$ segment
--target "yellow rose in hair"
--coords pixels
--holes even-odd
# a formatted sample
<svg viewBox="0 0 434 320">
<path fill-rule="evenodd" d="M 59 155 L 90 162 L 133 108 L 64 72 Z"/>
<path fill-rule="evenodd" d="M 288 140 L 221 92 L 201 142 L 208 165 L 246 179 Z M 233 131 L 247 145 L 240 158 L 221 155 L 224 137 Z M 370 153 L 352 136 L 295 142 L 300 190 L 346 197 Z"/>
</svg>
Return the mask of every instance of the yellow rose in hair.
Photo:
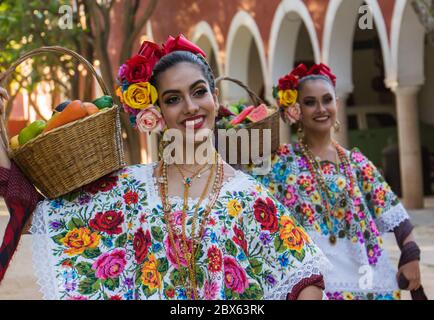
<svg viewBox="0 0 434 320">
<path fill-rule="evenodd" d="M 295 105 L 296 101 L 297 103 L 298 91 L 296 90 L 292 90 L 288 89 L 290 90 L 281 90 L 278 92 L 279 98 L 279 104 L 282 106 L 290 107 Z"/>
<path fill-rule="evenodd" d="M 123 94 L 124 103 L 130 107 L 136 109 L 145 109 L 150 105 L 155 103 L 158 97 L 157 91 L 155 87 L 148 82 L 139 82 L 141 83 L 136 83 L 129 86 L 128 88 Z"/>
</svg>

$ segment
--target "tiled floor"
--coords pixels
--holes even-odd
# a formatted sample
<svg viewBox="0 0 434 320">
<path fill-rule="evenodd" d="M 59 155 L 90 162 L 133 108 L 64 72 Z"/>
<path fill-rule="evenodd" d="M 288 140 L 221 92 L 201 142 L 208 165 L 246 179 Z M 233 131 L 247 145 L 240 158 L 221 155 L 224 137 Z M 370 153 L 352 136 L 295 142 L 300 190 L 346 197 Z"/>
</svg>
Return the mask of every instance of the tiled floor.
<svg viewBox="0 0 434 320">
<path fill-rule="evenodd" d="M 42 299 L 42 295 L 39 290 L 33 271 L 31 253 L 31 235 L 24 235 L 22 239 L 19 247 L 7 273 L 0 287 L 0 299 Z M 434 198 L 426 198 L 425 206 L 429 209 L 415 210 L 409 212 L 416 227 L 415 231 L 415 235 L 422 251 L 421 269 L 423 282 L 425 291 L 429 298 L 434 299 Z M 397 264 L 399 257 L 399 250 L 395 242 L 393 234 L 385 236 L 385 247 L 394 263 Z M 2 200 L 0 202 L 0 240 L 3 236 L 3 232 L 8 220 L 8 214 Z M 409 294 L 403 291 L 403 299 L 409 299 Z"/>
</svg>

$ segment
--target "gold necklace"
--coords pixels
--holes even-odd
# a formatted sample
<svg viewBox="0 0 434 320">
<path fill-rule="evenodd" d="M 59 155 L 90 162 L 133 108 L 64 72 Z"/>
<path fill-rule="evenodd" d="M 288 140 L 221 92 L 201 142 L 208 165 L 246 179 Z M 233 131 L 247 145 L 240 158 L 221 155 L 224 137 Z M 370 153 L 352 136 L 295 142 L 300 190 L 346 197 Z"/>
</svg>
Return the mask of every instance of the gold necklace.
<svg viewBox="0 0 434 320">
<path fill-rule="evenodd" d="M 204 198 L 209 187 L 210 182 L 214 173 L 214 164 L 212 168 L 212 172 L 209 177 L 205 189 L 202 193 L 201 198 L 196 206 L 192 224 L 192 237 L 191 252 L 190 254 L 185 230 L 186 204 L 188 198 L 188 193 L 184 193 L 187 197 L 184 197 L 184 203 L 181 245 L 183 248 L 189 274 L 191 285 L 187 285 L 187 278 L 181 267 L 180 260 L 174 237 L 174 233 L 170 217 L 171 207 L 168 197 L 167 170 L 167 164 L 163 163 L 161 167 L 161 173 L 162 177 L 161 181 L 162 185 L 160 188 L 161 195 L 166 222 L 168 226 L 169 237 L 175 253 L 175 258 L 178 265 L 182 280 L 184 284 L 187 294 L 187 298 L 193 297 L 194 299 L 198 298 L 196 280 L 196 267 L 195 263 L 198 245 L 198 242 L 195 238 L 195 226 L 199 207 Z M 199 234 L 199 241 L 203 236 L 206 223 L 210 212 L 219 194 L 223 180 L 223 165 L 220 157 L 216 152 L 216 163 L 220 162 L 217 170 L 217 174 L 215 178 L 211 195 L 213 195 L 209 202 L 203 215 L 201 227 Z M 187 184 L 184 186 L 188 188 Z"/>
<path fill-rule="evenodd" d="M 183 179 L 184 186 L 191 187 L 191 184 L 193 180 L 196 176 L 200 175 L 201 171 L 207 164 L 202 165 L 196 172 L 193 172 L 193 175 L 190 177 L 186 177 L 183 172 L 181 168 L 175 162 L 175 166 L 181 175 Z"/>
<path fill-rule="evenodd" d="M 330 233 L 329 240 L 333 245 L 336 243 L 337 239 L 334 233 L 333 228 L 331 221 L 331 217 L 333 216 L 333 210 L 337 206 L 334 206 L 333 209 L 330 206 L 330 199 L 331 193 L 325 181 L 323 174 L 322 169 L 320 165 L 316 160 L 313 154 L 306 144 L 304 143 L 303 139 L 299 139 L 299 143 L 303 154 L 308 160 L 310 173 L 321 189 L 323 194 L 322 201 L 327 210 L 326 223 Z M 353 194 L 354 181 L 351 172 L 351 165 L 349 160 L 345 152 L 336 141 L 332 141 L 332 143 L 335 148 L 339 162 L 337 160 L 337 167 L 338 173 L 340 170 L 340 163 L 344 163 L 346 182 L 350 182 L 346 184 L 346 190 L 351 198 Z"/>
<path fill-rule="evenodd" d="M 333 245 L 335 245 L 337 240 L 336 236 L 334 233 L 333 226 L 331 222 L 331 218 L 333 213 L 330 207 L 329 191 L 322 173 L 322 169 L 316 160 L 313 154 L 304 142 L 303 139 L 299 139 L 300 148 L 303 154 L 308 161 L 309 170 L 312 176 L 321 190 L 323 195 L 321 198 L 323 204 L 327 211 L 327 213 L 325 216 L 326 224 L 329 230 L 330 235 L 329 236 L 329 242 Z"/>
<path fill-rule="evenodd" d="M 177 166 L 179 171 L 185 171 L 193 175 L 197 178 L 200 179 L 203 173 L 208 172 L 206 171 L 210 170 L 210 167 L 205 168 L 204 170 L 197 172 L 199 173 L 194 173 L 196 172 L 183 168 L 179 168 L 181 167 Z M 205 165 L 207 165 L 206 163 Z M 193 179 L 192 177 L 191 179 Z"/>
</svg>

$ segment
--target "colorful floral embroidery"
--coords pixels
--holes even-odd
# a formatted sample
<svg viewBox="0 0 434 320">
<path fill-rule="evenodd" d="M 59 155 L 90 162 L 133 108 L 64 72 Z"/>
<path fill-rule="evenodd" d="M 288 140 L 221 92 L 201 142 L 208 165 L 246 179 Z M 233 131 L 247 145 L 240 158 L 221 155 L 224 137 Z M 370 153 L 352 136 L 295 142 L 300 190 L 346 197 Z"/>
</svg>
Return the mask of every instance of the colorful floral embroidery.
<svg viewBox="0 0 434 320">
<path fill-rule="evenodd" d="M 63 299 L 182 299 L 187 299 L 183 274 L 188 274 L 186 259 L 183 253 L 176 255 L 167 231 L 167 226 L 155 185 L 147 184 L 149 180 L 143 178 L 152 166 L 137 165 L 125 168 L 85 187 L 79 192 L 51 201 L 44 202 L 43 218 L 47 221 L 50 244 L 48 249 L 56 265 L 50 265 L 51 260 L 46 262 L 53 271 L 58 281 L 58 296 Z M 202 240 L 196 251 L 197 283 L 201 299 L 261 299 L 273 294 L 272 288 L 284 289 L 288 280 L 298 276 L 307 263 L 318 262 L 324 258 L 302 228 L 288 214 L 284 207 L 264 188 L 252 178 L 241 173 L 242 187 L 223 189 L 209 217 Z M 174 241 L 177 250 L 183 252 L 183 242 L 180 233 L 182 222 L 182 199 L 172 201 L 173 213 L 171 218 L 175 226 Z M 187 235 L 191 230 L 191 219 L 194 213 L 194 206 L 187 213 Z M 187 237 L 186 242 L 188 249 L 192 250 L 192 241 Z M 309 269 L 301 273 L 309 276 L 313 266 L 309 264 Z M 199 208 L 199 217 L 203 212 L 203 208 Z"/>
<path fill-rule="evenodd" d="M 397 198 L 376 168 L 357 148 L 348 153 L 352 168 L 352 173 L 357 182 L 353 187 L 353 198 L 349 197 L 343 166 L 336 166 L 333 162 L 323 161 L 321 165 L 329 192 L 329 198 L 333 213 L 331 218 L 334 233 L 340 238 L 344 238 L 364 244 L 366 248 L 366 256 L 370 264 L 375 265 L 382 251 L 381 246 L 380 231 L 385 232 L 391 230 L 378 230 L 377 222 L 382 219 L 383 215 L 399 203 Z M 324 218 L 326 211 L 321 201 L 322 194 L 316 189 L 315 182 L 307 167 L 307 161 L 301 152 L 299 145 L 282 145 L 272 159 L 272 171 L 267 175 L 254 177 L 267 187 L 272 186 L 270 190 L 278 200 L 294 213 L 295 217 L 309 230 L 328 235 L 329 231 Z M 251 173 L 252 167 L 246 167 L 246 172 Z"/>
<path fill-rule="evenodd" d="M 326 292 L 326 295 L 329 300 L 401 300 L 401 293 L 400 289 L 395 291 L 388 292 L 382 293 L 377 293 L 355 292 L 350 292 L 346 291 L 340 292 Z"/>
</svg>

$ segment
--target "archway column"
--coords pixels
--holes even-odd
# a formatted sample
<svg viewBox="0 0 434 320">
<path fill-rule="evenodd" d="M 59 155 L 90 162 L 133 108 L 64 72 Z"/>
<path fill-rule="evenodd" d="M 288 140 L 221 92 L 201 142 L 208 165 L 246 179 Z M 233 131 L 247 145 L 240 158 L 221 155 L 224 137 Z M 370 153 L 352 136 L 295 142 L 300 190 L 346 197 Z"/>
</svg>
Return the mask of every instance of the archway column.
<svg viewBox="0 0 434 320">
<path fill-rule="evenodd" d="M 422 163 L 420 139 L 418 102 L 417 97 L 421 86 L 402 86 L 397 85 L 390 87 L 396 96 L 396 101 L 398 125 L 399 148 L 402 194 L 402 200 L 406 208 L 411 209 L 419 209 L 424 207 L 424 201 Z"/>
<path fill-rule="evenodd" d="M 340 90 L 338 89 L 336 93 L 338 98 L 337 103 L 337 119 L 340 123 L 340 128 L 339 132 L 334 132 L 333 137 L 340 145 L 346 148 L 349 148 L 348 130 L 347 104 L 346 102 L 349 96 L 353 89 L 346 89 Z"/>
</svg>

